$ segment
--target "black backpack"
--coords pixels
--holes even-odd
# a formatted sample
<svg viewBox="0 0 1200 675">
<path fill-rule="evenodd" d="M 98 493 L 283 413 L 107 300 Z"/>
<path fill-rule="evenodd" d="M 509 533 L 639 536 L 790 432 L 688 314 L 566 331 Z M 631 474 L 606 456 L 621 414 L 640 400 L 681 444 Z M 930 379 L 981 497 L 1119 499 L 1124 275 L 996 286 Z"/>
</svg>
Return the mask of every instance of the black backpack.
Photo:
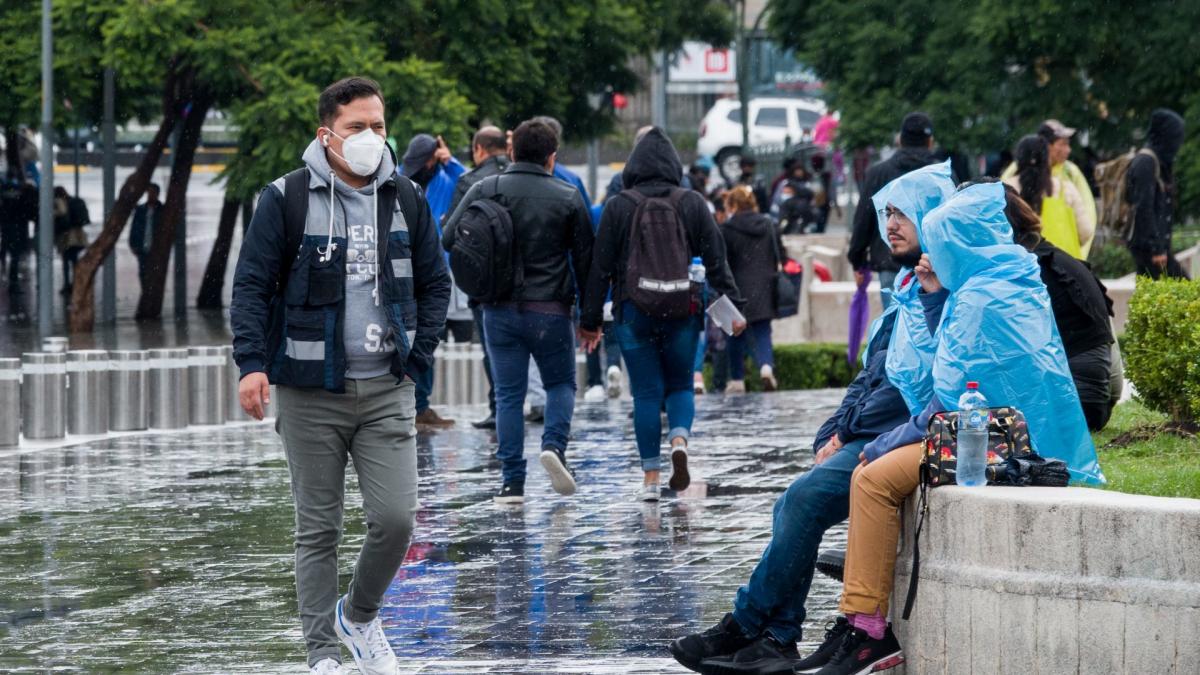
<svg viewBox="0 0 1200 675">
<path fill-rule="evenodd" d="M 454 238 L 449 254 L 449 264 L 456 285 L 474 301 L 487 304 L 511 299 L 523 284 L 523 270 L 511 215 L 506 207 L 496 201 L 500 176 L 491 176 L 480 182 L 481 197 L 469 203 L 455 225 Z"/>
<path fill-rule="evenodd" d="M 621 192 L 636 204 L 629 233 L 629 252 L 626 275 L 626 295 L 641 312 L 654 319 L 671 320 L 686 318 L 693 313 L 692 285 L 689 279 L 688 270 L 692 256 L 686 231 L 679 212 L 680 200 L 691 191 L 674 187 L 667 197 L 649 197 L 634 189 Z"/>
</svg>

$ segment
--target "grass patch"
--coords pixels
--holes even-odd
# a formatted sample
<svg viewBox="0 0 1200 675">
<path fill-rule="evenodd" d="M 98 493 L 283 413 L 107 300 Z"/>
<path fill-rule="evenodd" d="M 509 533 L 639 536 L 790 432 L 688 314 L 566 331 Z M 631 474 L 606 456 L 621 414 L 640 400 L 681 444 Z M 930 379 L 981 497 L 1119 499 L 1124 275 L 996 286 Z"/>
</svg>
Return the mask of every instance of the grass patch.
<svg viewBox="0 0 1200 675">
<path fill-rule="evenodd" d="M 1102 470 L 1109 482 L 1105 489 L 1128 493 L 1170 497 L 1184 497 L 1200 499 L 1200 437 L 1169 426 L 1168 416 L 1152 411 L 1135 400 L 1117 406 L 1107 427 L 1093 436 Z"/>
</svg>

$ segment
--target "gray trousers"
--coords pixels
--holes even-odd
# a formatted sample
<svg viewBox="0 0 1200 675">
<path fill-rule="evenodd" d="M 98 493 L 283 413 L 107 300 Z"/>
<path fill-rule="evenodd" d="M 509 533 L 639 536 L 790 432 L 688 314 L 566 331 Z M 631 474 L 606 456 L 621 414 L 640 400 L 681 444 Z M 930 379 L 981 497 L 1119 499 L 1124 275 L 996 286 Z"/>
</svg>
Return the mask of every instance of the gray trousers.
<svg viewBox="0 0 1200 675">
<path fill-rule="evenodd" d="M 411 539 L 417 506 L 417 463 L 414 426 L 416 388 L 410 379 L 398 384 L 391 374 L 365 380 L 347 380 L 344 395 L 317 389 L 277 387 L 278 411 L 277 426 L 287 458 L 296 513 L 295 548 L 296 581 L 299 611 L 311 666 L 329 656 L 340 661 L 340 646 L 334 630 L 334 609 L 339 596 L 337 550 L 342 534 L 345 473 L 348 458 L 352 458 L 360 485 L 368 532 L 355 567 L 346 610 L 351 621 L 366 622 L 377 616 L 385 593 L 405 557 Z"/>
</svg>

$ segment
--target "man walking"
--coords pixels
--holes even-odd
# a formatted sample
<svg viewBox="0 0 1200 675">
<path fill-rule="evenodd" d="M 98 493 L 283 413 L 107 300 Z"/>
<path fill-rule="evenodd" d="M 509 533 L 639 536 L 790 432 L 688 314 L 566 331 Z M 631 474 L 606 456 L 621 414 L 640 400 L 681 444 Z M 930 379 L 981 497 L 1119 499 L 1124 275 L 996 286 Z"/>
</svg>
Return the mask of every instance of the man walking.
<svg viewBox="0 0 1200 675">
<path fill-rule="evenodd" d="M 161 217 L 160 186 L 151 182 L 147 188 L 147 197 L 145 203 L 138 205 L 134 211 L 129 238 L 129 245 L 137 260 L 139 281 L 144 288 L 146 276 L 146 260 L 153 238 L 153 234 L 158 228 Z"/>
<path fill-rule="evenodd" d="M 865 270 L 872 269 L 878 277 L 882 305 L 886 309 L 891 300 L 891 293 L 898 266 L 893 260 L 887 245 L 880 235 L 875 210 L 870 197 L 895 178 L 936 161 L 931 152 L 934 145 L 932 121 L 924 112 L 911 112 L 903 118 L 899 136 L 899 149 L 889 158 L 867 168 L 853 221 L 852 234 L 847 255 L 859 285 L 862 286 Z"/>
<path fill-rule="evenodd" d="M 503 173 L 510 163 L 507 153 L 507 138 L 503 131 L 494 126 L 485 126 L 478 130 L 472 139 L 472 157 L 475 168 L 461 177 L 455 187 L 454 195 L 448 213 L 452 214 L 470 188 L 485 178 Z M 471 302 L 471 309 L 475 324 L 475 331 L 484 347 L 484 368 L 488 383 L 489 416 L 472 424 L 479 429 L 496 429 L 496 413 L 495 390 L 483 327 L 483 312 L 478 303 Z"/>
<path fill-rule="evenodd" d="M 501 504 L 523 503 L 526 474 L 523 409 L 527 389 L 530 357 L 537 363 L 546 393 L 545 419 L 540 460 L 550 476 L 553 490 L 566 496 L 575 493 L 575 480 L 565 461 L 575 396 L 575 347 L 572 313 L 577 293 L 590 272 L 593 238 L 589 210 L 577 189 L 553 176 L 559 140 L 550 125 L 530 120 L 519 125 L 512 135 L 513 162 L 503 174 L 485 179 L 472 187 L 446 223 L 443 244 L 447 250 L 453 249 L 459 223 L 475 201 L 489 199 L 508 210 L 515 239 L 513 277 L 522 280 L 508 297 L 483 305 L 484 329 L 496 387 L 498 452 L 503 472 L 503 484 L 494 501 Z"/>
<path fill-rule="evenodd" d="M 278 429 L 288 463 L 296 512 L 296 581 L 299 610 L 312 673 L 331 675 L 343 672 L 338 640 L 347 645 L 361 673 L 396 673 L 399 669 L 378 617 L 382 599 L 408 550 L 417 506 L 417 463 L 414 430 L 414 378 L 428 370 L 446 314 L 449 279 L 428 206 L 414 183 L 395 174 L 395 159 L 386 149 L 384 103 L 378 83 L 354 76 L 332 84 L 319 96 L 317 136 L 303 153 L 305 167 L 280 178 L 264 189 L 242 247 L 235 275 L 231 313 L 235 359 L 242 373 L 238 396 L 245 411 L 262 420 L 271 382 L 278 386 Z M 341 536 L 346 464 L 352 456 L 358 476 L 368 528 L 347 594 L 338 599 L 337 549 Z"/>
<path fill-rule="evenodd" d="M 418 134 L 412 138 L 404 155 L 399 172 L 413 181 L 423 190 L 430 210 L 433 224 L 440 240 L 442 222 L 449 209 L 458 180 L 466 171 L 465 167 L 454 157 L 440 136 L 436 138 L 428 134 Z M 449 428 L 455 424 L 455 420 L 443 418 L 431 408 L 429 400 L 434 386 L 434 370 L 432 366 L 416 378 L 416 394 L 417 426 L 420 431 Z"/>
</svg>

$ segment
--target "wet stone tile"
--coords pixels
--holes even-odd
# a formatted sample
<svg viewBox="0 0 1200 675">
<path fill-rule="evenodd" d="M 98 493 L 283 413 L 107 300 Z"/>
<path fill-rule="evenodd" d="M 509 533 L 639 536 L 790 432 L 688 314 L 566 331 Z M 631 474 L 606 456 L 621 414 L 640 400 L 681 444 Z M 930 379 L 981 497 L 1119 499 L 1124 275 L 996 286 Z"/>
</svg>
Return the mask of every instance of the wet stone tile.
<svg viewBox="0 0 1200 675">
<path fill-rule="evenodd" d="M 635 500 L 640 477 L 627 401 L 579 407 L 569 456 L 579 474 L 580 492 L 572 499 L 554 495 L 536 459 L 538 427 L 527 436 L 530 471 L 524 508 L 495 508 L 489 499 L 499 483 L 494 436 L 469 428 L 479 409 L 450 410 L 461 421 L 455 430 L 420 437 L 418 444 L 421 506 L 413 545 L 385 600 L 384 623 L 407 673 L 681 673 L 665 649 L 669 640 L 720 620 L 769 539 L 771 507 L 779 493 L 810 464 L 812 435 L 841 398 L 839 390 L 699 399 L 692 453 L 694 484 L 687 494 L 647 506 Z M 273 429 L 265 424 L 196 432 L 127 437 L 59 449 L 0 453 L 0 672 L 306 672 L 292 577 L 292 511 L 286 464 Z M 811 590 L 806 642 L 813 645 L 835 609 L 839 587 L 818 576 Z M 341 562 L 343 590 L 364 532 L 356 485 L 351 477 Z M 841 526 L 827 535 L 825 546 L 845 544 Z"/>
</svg>

